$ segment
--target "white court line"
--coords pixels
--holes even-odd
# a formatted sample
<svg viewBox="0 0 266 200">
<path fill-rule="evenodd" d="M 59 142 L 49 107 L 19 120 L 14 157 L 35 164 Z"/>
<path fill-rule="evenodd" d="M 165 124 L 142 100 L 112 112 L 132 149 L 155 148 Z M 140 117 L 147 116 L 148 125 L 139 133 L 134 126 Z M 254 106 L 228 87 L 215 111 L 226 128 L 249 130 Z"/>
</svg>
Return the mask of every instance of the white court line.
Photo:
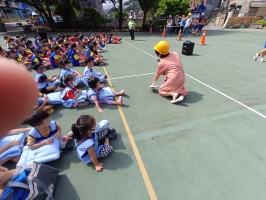
<svg viewBox="0 0 266 200">
<path fill-rule="evenodd" d="M 134 75 L 125 76 L 113 78 L 110 78 L 110 80 L 123 79 L 124 78 L 135 77 L 148 75 L 155 74 L 155 72 L 151 72 L 151 73 L 140 74 Z"/>
<path fill-rule="evenodd" d="M 263 114 L 250 107 L 235 99 L 218 90 L 211 86 L 201 81 L 186 73 L 185 72 L 186 76 L 187 76 L 201 84 L 218 93 L 225 97 L 242 106 L 258 115 L 266 119 L 266 116 Z M 150 56 L 156 59 L 157 59 L 156 57 L 142 50 L 137 47 L 136 47 L 133 45 L 124 41 L 124 43 L 126 43 L 133 47 Z"/>
</svg>

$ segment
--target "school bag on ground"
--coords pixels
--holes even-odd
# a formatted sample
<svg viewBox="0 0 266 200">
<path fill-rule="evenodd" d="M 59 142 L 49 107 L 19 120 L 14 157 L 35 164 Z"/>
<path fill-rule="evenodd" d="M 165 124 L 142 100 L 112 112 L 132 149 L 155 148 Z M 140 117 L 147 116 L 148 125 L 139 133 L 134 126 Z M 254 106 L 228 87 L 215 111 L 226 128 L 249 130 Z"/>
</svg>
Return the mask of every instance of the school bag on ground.
<svg viewBox="0 0 266 200">
<path fill-rule="evenodd" d="M 0 200 L 52 200 L 54 196 L 52 196 L 56 186 L 60 170 L 47 165 L 34 162 L 31 168 L 17 167 L 16 172 L 8 183 L 7 186 L 0 197 Z"/>
</svg>

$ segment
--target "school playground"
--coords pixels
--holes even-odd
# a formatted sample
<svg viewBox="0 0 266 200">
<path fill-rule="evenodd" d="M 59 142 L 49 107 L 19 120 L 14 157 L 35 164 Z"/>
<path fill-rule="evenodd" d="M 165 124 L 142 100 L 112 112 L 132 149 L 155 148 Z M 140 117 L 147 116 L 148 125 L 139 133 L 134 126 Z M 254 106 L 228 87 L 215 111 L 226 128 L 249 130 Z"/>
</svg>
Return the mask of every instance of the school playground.
<svg viewBox="0 0 266 200">
<path fill-rule="evenodd" d="M 109 105 L 103 105 L 104 113 L 99 114 L 94 104 L 84 108 L 72 109 L 67 109 L 62 106 L 55 106 L 55 113 L 51 115 L 51 119 L 56 120 L 61 126 L 64 134 L 69 130 L 72 123 L 82 114 L 89 114 L 94 116 L 97 121 L 107 118 L 120 134 L 116 140 L 110 141 L 115 150 L 108 157 L 101 160 L 104 164 L 104 171 L 97 173 L 93 165 L 87 166 L 78 159 L 75 150 L 62 154 L 60 159 L 49 164 L 61 170 L 55 193 L 55 200 L 84 200 L 88 199 L 103 200 L 145 200 L 149 199 L 174 200 L 266 200 L 266 194 L 266 77 L 266 63 L 261 63 L 253 60 L 254 54 L 263 48 L 265 40 L 265 30 L 208 30 L 206 38 L 206 45 L 202 46 L 198 45 L 200 38 L 190 35 L 180 41 L 176 41 L 176 34 L 163 39 L 171 43 L 171 51 L 176 51 L 180 54 L 186 74 L 186 86 L 189 91 L 188 95 L 184 101 L 176 104 L 171 104 L 169 99 L 160 96 L 157 91 L 149 88 L 152 81 L 157 64 L 153 46 L 162 39 L 160 34 L 136 33 L 136 41 L 131 41 L 128 33 L 115 34 L 124 38 L 121 45 L 108 45 L 107 51 L 103 55 L 106 59 L 107 65 L 103 67 L 95 67 L 95 71 L 99 71 L 108 75 L 109 79 L 106 84 L 116 91 L 125 90 L 124 106 L 120 107 Z M 182 44 L 186 39 L 195 42 L 194 54 L 190 56 L 181 55 Z M 47 75 L 58 73 L 60 69 L 55 69 L 46 71 Z M 83 72 L 83 67 L 75 67 L 79 72 Z M 160 78 L 156 85 L 160 84 L 164 79 Z M 2 36 L 1 43 L 4 47 L 4 41 Z M 14 167 L 10 162 L 7 166 Z"/>
</svg>

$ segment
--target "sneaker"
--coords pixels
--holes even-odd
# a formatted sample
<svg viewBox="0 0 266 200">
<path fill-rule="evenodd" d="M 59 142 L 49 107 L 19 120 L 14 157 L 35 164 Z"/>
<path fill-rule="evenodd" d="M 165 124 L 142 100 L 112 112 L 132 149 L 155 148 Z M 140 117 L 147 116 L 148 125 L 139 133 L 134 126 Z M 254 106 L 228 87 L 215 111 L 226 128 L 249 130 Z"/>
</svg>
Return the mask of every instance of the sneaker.
<svg viewBox="0 0 266 200">
<path fill-rule="evenodd" d="M 109 133 L 117 132 L 116 131 L 116 129 L 111 127 L 107 127 L 108 134 Z"/>
<path fill-rule="evenodd" d="M 257 60 L 258 58 L 258 53 L 256 53 L 254 57 L 254 60 Z"/>
<path fill-rule="evenodd" d="M 46 112 L 49 114 L 53 114 L 54 113 L 54 109 L 51 109 Z"/>
<path fill-rule="evenodd" d="M 263 58 L 260 58 L 259 60 L 262 64 L 264 62 Z"/>
<path fill-rule="evenodd" d="M 117 138 L 117 133 L 116 132 L 112 132 L 107 134 L 104 136 L 110 139 L 108 140 L 113 140 Z"/>
<path fill-rule="evenodd" d="M 175 100 L 170 101 L 170 103 L 172 103 L 173 104 L 184 100 L 184 96 L 180 95 L 182 96 L 180 96 Z"/>
<path fill-rule="evenodd" d="M 106 74 L 104 77 L 104 79 L 107 79 L 108 78 Z"/>
</svg>

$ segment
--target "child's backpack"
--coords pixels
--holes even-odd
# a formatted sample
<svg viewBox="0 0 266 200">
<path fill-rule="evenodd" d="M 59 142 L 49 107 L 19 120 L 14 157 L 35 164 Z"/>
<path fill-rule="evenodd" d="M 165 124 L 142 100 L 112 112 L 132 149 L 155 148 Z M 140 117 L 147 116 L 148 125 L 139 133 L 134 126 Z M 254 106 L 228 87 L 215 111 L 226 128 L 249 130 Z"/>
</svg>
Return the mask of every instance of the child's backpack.
<svg viewBox="0 0 266 200">
<path fill-rule="evenodd" d="M 17 167 L 16 172 L 8 183 L 5 189 L 0 197 L 0 200 L 38 200 L 53 200 L 53 192 L 54 192 L 60 170 L 47 165 L 34 162 L 31 168 Z"/>
</svg>

